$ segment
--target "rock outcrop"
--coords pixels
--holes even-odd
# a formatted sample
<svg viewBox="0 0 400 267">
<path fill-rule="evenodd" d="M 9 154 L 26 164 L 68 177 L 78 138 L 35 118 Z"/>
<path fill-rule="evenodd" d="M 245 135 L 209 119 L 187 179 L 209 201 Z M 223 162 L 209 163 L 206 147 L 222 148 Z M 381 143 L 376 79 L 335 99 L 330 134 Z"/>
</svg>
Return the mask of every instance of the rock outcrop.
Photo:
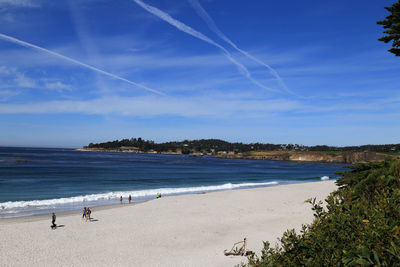
<svg viewBox="0 0 400 267">
<path fill-rule="evenodd" d="M 217 157 L 224 158 L 249 159 L 266 160 L 294 161 L 313 162 L 320 162 L 343 163 L 352 163 L 371 162 L 382 161 L 389 158 L 397 158 L 391 155 L 372 152 L 337 152 L 332 153 L 328 152 L 307 152 L 285 151 L 272 151 L 270 152 L 255 152 L 247 154 L 232 154 L 220 155 Z"/>
<path fill-rule="evenodd" d="M 268 152 L 256 152 L 233 154 L 235 153 L 221 153 L 217 155 L 218 158 L 237 159 L 269 160 L 288 161 L 313 162 L 342 163 L 351 163 L 374 162 L 382 161 L 389 158 L 400 158 L 400 156 L 396 156 L 388 154 L 369 152 L 327 152 L 299 151 L 270 151 Z M 158 153 L 155 151 L 141 151 L 136 147 L 121 147 L 111 149 L 103 148 L 85 148 L 77 149 L 77 151 L 102 152 L 116 152 L 139 153 Z M 165 154 L 181 154 L 181 150 L 177 152 L 165 152 Z M 202 153 L 192 153 L 191 156 L 202 156 Z"/>
</svg>

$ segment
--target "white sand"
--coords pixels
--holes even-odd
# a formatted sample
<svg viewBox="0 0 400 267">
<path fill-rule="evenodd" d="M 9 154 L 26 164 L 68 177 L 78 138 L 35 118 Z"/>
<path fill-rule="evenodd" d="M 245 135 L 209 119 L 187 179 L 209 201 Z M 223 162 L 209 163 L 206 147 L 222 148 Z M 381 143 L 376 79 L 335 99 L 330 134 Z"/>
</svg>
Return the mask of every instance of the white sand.
<svg viewBox="0 0 400 267">
<path fill-rule="evenodd" d="M 99 221 L 89 222 L 82 222 L 80 212 L 61 214 L 57 215 L 57 224 L 66 226 L 54 230 L 50 229 L 51 215 L 36 219 L 32 217 L 0 220 L 0 266 L 179 266 L 232 266 L 246 261 L 246 257 L 234 256 L 224 256 L 223 249 L 230 249 L 233 244 L 247 236 L 249 250 L 260 252 L 263 240 L 267 240 L 274 244 L 277 238 L 288 228 L 300 229 L 302 223 L 310 223 L 313 218 L 310 204 L 303 202 L 312 196 L 322 200 L 336 188 L 334 181 L 319 182 L 252 189 L 167 197 L 135 205 L 123 205 L 109 209 L 93 209 L 92 217 Z"/>
</svg>

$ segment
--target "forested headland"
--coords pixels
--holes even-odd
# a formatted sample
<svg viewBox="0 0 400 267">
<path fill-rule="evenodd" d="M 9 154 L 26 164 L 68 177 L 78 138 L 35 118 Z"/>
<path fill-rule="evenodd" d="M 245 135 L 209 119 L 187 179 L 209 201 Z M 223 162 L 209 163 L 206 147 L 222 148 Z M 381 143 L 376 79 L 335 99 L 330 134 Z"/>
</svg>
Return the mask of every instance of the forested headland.
<svg viewBox="0 0 400 267">
<path fill-rule="evenodd" d="M 239 142 L 228 142 L 223 140 L 215 139 L 188 140 L 157 143 L 151 140 L 145 140 L 141 138 L 132 138 L 99 143 L 92 143 L 79 150 L 84 151 L 107 152 L 155 153 L 188 154 L 196 156 L 208 155 L 212 155 L 223 158 L 250 159 L 275 160 L 304 161 L 350 163 L 361 162 L 382 161 L 386 159 L 400 157 L 400 144 L 369 145 L 357 146 L 346 146 L 342 147 L 325 145 L 307 146 L 296 144 L 251 143 L 247 144 Z"/>
</svg>

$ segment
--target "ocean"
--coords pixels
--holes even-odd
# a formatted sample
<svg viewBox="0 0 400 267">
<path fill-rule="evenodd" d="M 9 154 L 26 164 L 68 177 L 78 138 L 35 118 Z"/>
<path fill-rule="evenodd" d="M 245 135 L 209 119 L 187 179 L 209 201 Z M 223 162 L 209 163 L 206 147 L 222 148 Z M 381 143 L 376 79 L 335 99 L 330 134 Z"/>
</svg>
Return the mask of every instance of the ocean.
<svg viewBox="0 0 400 267">
<path fill-rule="evenodd" d="M 186 155 L 152 154 L 90 152 L 75 151 L 71 149 L 41 148 L 20 148 L 0 147 L 0 218 L 13 217 L 81 209 L 85 206 L 93 206 L 114 204 L 119 203 L 120 195 L 126 203 L 128 195 L 132 195 L 132 202 L 138 202 L 154 199 L 157 193 L 161 193 L 163 197 L 181 194 L 190 194 L 226 190 L 232 190 L 325 180 L 339 178 L 333 173 L 343 170 L 344 164 L 311 163 L 280 161 L 221 159 L 209 156 L 193 157 Z"/>
</svg>

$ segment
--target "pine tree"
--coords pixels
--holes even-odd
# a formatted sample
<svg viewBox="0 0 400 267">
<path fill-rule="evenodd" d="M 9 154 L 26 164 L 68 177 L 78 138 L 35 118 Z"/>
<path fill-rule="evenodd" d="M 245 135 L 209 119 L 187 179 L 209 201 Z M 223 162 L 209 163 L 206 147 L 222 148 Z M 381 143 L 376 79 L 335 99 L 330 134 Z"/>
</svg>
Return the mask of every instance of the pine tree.
<svg viewBox="0 0 400 267">
<path fill-rule="evenodd" d="M 392 47 L 394 47 L 388 50 L 388 51 L 396 55 L 396 56 L 400 56 L 400 0 L 396 3 L 395 3 L 390 7 L 385 7 L 385 9 L 392 13 L 388 17 L 387 15 L 386 20 L 378 21 L 377 24 L 384 25 L 384 29 L 388 29 L 384 31 L 382 32 L 389 35 L 384 36 L 378 39 L 378 40 L 387 43 L 391 42 L 393 39 Z"/>
</svg>

